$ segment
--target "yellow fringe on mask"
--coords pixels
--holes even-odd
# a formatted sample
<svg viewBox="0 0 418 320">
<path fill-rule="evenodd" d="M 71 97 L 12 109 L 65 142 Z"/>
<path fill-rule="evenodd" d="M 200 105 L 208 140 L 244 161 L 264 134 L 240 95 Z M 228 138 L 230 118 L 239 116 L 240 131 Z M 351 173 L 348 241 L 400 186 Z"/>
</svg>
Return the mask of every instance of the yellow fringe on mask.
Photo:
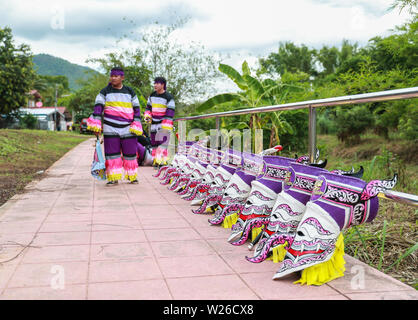
<svg viewBox="0 0 418 320">
<path fill-rule="evenodd" d="M 262 231 L 262 227 L 258 227 L 260 228 L 253 228 L 251 232 L 252 236 L 251 241 L 255 241 L 254 240 Z"/>
<path fill-rule="evenodd" d="M 288 251 L 284 248 L 289 244 L 286 242 L 285 243 L 277 246 L 272 249 L 272 255 L 266 260 L 273 260 L 274 263 L 278 263 L 283 261 L 286 253 Z"/>
<path fill-rule="evenodd" d="M 214 211 L 211 207 L 207 207 L 204 212 L 205 213 L 214 213 Z"/>
<path fill-rule="evenodd" d="M 325 262 L 307 268 L 302 271 L 301 278 L 293 283 L 297 283 L 311 285 L 321 285 L 337 278 L 344 276 L 345 267 L 344 252 L 344 241 L 342 233 L 340 233 L 336 245 L 335 251 L 331 259 Z"/>
<path fill-rule="evenodd" d="M 233 213 L 233 214 L 226 216 L 223 222 L 222 223 L 222 227 L 228 229 L 232 228 L 233 225 L 237 222 L 238 218 L 238 213 Z"/>
</svg>

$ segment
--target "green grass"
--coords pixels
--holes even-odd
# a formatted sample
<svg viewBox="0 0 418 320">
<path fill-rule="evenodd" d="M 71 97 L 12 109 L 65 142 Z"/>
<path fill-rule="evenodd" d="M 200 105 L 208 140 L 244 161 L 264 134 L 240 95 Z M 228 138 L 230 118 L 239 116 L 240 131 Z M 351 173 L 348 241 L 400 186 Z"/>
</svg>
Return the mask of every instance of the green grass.
<svg viewBox="0 0 418 320">
<path fill-rule="evenodd" d="M 379 212 L 374 221 L 344 231 L 345 245 L 345 252 L 364 262 L 417 289 L 418 288 L 418 210 L 412 206 L 384 199 L 379 199 Z M 399 139 L 394 134 L 389 141 L 370 133 L 363 136 L 359 144 L 348 146 L 340 143 L 336 137 L 328 135 L 320 135 L 317 140 L 321 155 L 320 159 L 328 159 L 327 170 L 337 169 L 350 170 L 353 166 L 357 172 L 360 166 L 364 166 L 364 173 L 363 180 L 368 181 L 376 179 L 387 179 L 392 178 L 394 173 L 398 173 L 398 182 L 393 190 L 418 195 L 418 164 L 416 143 Z"/>
<path fill-rule="evenodd" d="M 22 130 L 0 129 L 0 206 L 16 193 L 22 192 L 26 184 L 33 180 L 37 176 L 39 171 L 45 170 L 50 167 L 53 163 L 59 159 L 67 152 L 81 142 L 91 137 L 72 132 L 56 132 L 41 130 L 30 130 L 26 129 Z"/>
</svg>

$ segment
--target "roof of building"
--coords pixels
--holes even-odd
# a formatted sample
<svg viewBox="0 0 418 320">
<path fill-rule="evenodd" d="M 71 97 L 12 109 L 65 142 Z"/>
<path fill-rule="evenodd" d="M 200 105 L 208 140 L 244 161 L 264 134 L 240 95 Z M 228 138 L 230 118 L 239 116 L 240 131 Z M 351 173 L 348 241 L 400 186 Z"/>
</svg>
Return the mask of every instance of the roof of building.
<svg viewBox="0 0 418 320">
<path fill-rule="evenodd" d="M 64 114 L 61 111 L 60 113 L 59 107 L 55 108 L 56 107 L 40 107 L 36 108 L 20 108 L 19 110 L 24 113 L 28 113 L 33 115 L 36 116 L 48 116 L 56 112 L 60 114 L 61 116 L 65 118 Z"/>
</svg>

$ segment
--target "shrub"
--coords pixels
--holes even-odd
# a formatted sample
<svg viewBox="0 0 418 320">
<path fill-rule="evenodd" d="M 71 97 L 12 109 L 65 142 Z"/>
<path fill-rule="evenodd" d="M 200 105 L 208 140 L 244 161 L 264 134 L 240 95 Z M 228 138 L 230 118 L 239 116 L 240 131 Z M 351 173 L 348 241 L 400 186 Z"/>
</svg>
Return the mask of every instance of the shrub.
<svg viewBox="0 0 418 320">
<path fill-rule="evenodd" d="M 360 140 L 360 135 L 364 133 L 369 128 L 373 127 L 375 120 L 373 115 L 364 104 L 360 106 L 350 107 L 338 107 L 336 112 L 336 116 L 337 136 L 339 140 L 348 144 L 358 144 Z"/>
<path fill-rule="evenodd" d="M 31 114 L 24 114 L 20 119 L 22 129 L 23 128 L 31 129 L 35 129 L 38 123 L 38 121 L 36 117 Z"/>
</svg>

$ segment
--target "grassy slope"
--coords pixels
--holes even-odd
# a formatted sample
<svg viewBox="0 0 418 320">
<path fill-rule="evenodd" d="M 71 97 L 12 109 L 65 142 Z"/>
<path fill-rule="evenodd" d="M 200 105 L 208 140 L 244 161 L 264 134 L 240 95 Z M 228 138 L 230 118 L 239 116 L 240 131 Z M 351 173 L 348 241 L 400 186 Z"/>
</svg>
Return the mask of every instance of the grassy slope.
<svg viewBox="0 0 418 320">
<path fill-rule="evenodd" d="M 0 129 L 0 205 L 7 201 L 11 196 L 22 191 L 26 184 L 30 182 L 36 176 L 39 171 L 45 170 L 72 148 L 81 142 L 90 137 L 68 132 L 55 132 L 39 130 L 18 130 Z"/>
<path fill-rule="evenodd" d="M 378 215 L 374 221 L 345 231 L 345 249 L 347 253 L 409 285 L 418 289 L 418 254 L 417 250 L 401 260 L 399 264 L 393 265 L 407 250 L 418 243 L 418 210 L 414 207 L 408 205 L 400 204 L 390 200 L 380 199 Z M 386 141 L 382 138 L 369 133 L 363 137 L 360 145 L 346 146 L 342 144 L 333 136 L 319 136 L 317 140 L 321 155 L 320 159 L 328 159 L 327 169 L 337 169 L 350 170 L 352 165 L 357 171 L 361 164 L 365 170 L 363 179 L 367 181 L 375 179 L 387 179 L 392 177 L 395 172 L 400 176 L 394 190 L 418 195 L 418 145 L 413 141 L 404 141 L 392 136 L 390 141 Z"/>
</svg>

